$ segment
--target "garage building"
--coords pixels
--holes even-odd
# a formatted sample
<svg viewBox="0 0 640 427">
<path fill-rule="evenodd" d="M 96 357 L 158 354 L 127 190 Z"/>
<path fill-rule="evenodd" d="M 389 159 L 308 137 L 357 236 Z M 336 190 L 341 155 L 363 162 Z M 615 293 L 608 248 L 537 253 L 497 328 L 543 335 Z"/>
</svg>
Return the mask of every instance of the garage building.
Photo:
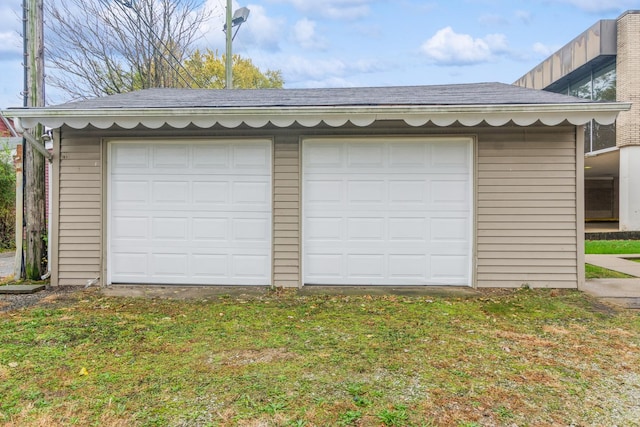
<svg viewBox="0 0 640 427">
<path fill-rule="evenodd" d="M 593 120 L 609 125 L 628 104 L 595 102 L 498 83 L 460 85 L 368 88 L 235 90 L 152 89 L 36 109 L 12 109 L 6 112 L 27 127 L 39 122 L 54 129 L 51 278 L 53 285 L 81 285 L 98 277 L 101 284 L 250 285 L 296 287 L 318 285 L 346 285 L 514 287 L 520 286 L 578 288 L 584 280 L 583 125 Z"/>
</svg>

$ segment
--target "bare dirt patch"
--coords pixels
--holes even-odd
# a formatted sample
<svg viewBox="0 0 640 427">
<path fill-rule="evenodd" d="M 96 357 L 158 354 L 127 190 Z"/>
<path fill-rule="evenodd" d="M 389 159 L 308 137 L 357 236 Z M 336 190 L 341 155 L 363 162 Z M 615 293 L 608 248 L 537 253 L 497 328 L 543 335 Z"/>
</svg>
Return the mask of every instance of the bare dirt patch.
<svg viewBox="0 0 640 427">
<path fill-rule="evenodd" d="M 273 363 L 279 361 L 285 361 L 294 359 L 297 356 L 283 348 L 264 348 L 266 349 L 252 350 L 243 350 L 231 352 L 225 352 L 212 357 L 209 362 L 212 364 L 218 364 L 226 366 L 241 366 L 262 363 Z"/>
</svg>

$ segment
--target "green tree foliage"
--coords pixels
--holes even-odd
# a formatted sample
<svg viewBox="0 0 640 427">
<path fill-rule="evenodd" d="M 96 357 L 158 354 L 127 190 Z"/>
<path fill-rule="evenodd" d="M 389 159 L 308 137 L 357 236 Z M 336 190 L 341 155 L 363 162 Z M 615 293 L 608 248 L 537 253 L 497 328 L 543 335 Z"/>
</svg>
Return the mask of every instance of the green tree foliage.
<svg viewBox="0 0 640 427">
<path fill-rule="evenodd" d="M 10 149 L 6 143 L 2 144 L 2 138 L 0 138 L 0 168 L 0 250 L 7 249 L 13 249 L 15 245 L 15 182 L 16 176 Z"/>
<path fill-rule="evenodd" d="M 218 55 L 218 52 L 208 49 L 203 52 L 199 50 L 194 51 L 192 55 L 185 60 L 184 67 L 195 80 L 195 87 L 214 89 L 223 89 L 225 86 L 225 55 Z M 241 89 L 282 88 L 284 84 L 281 71 L 267 70 L 263 72 L 248 58 L 243 58 L 238 55 L 233 55 L 233 87 Z"/>
</svg>

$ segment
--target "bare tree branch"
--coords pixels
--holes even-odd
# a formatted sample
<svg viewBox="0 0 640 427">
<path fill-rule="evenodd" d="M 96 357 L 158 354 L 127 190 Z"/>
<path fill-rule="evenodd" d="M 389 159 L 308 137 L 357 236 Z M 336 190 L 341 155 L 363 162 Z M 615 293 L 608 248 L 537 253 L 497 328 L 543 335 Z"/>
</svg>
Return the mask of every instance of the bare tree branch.
<svg viewBox="0 0 640 427">
<path fill-rule="evenodd" d="M 182 64 L 192 53 L 200 26 L 210 17 L 199 0 L 59 0 L 55 2 L 49 2 L 46 8 L 46 55 L 49 67 L 48 83 L 65 91 L 71 98 L 76 99 L 107 95 L 152 87 L 190 87 L 198 85 Z"/>
</svg>

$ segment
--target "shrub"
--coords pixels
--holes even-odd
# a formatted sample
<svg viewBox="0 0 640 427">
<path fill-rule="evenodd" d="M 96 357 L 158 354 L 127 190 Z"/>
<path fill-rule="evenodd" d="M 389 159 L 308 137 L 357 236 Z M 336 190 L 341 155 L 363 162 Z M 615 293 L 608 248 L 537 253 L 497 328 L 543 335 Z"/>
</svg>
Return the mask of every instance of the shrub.
<svg viewBox="0 0 640 427">
<path fill-rule="evenodd" d="M 10 148 L 5 142 L 0 148 L 0 250 L 15 249 L 15 200 L 16 196 L 15 191 L 16 179 L 16 175 Z"/>
</svg>

